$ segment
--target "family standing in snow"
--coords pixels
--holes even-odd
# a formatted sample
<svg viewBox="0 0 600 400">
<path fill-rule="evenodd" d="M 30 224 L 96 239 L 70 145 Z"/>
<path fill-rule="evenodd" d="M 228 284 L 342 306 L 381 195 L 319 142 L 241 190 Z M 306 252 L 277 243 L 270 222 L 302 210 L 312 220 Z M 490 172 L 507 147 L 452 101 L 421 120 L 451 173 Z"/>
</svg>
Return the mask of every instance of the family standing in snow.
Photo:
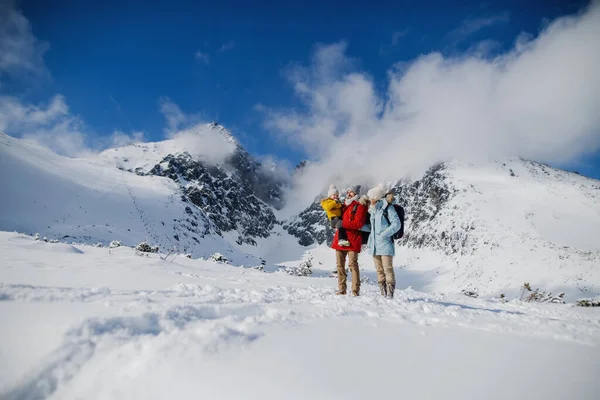
<svg viewBox="0 0 600 400">
<path fill-rule="evenodd" d="M 368 232 L 367 251 L 373 258 L 381 294 L 389 298 L 393 297 L 396 283 L 393 267 L 393 258 L 395 251 L 393 240 L 394 234 L 400 230 L 402 222 L 393 204 L 395 195 L 390 191 L 386 192 L 383 186 L 379 185 L 369 190 L 366 196 L 359 197 L 360 186 L 352 186 L 346 190 L 346 198 L 342 204 L 339 198 L 339 193 L 333 184 L 328 191 L 328 197 L 321 201 L 321 205 L 325 211 L 332 227 L 337 229 L 331 246 L 336 252 L 336 264 L 338 279 L 338 295 L 345 295 L 347 291 L 347 276 L 345 266 L 347 258 L 352 278 L 352 295 L 356 296 L 360 295 L 360 276 L 358 264 L 358 255 L 361 251 L 363 243 L 363 232 Z"/>
</svg>

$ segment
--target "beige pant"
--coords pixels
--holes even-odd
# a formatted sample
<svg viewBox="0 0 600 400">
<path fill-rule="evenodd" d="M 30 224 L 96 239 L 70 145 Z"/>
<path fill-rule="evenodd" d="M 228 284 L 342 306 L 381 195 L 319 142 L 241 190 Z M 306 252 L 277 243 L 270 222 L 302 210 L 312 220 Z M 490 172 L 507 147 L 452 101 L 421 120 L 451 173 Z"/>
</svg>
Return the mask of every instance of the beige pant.
<svg viewBox="0 0 600 400">
<path fill-rule="evenodd" d="M 385 282 L 395 287 L 395 276 L 393 268 L 393 256 L 373 256 L 373 260 L 376 268 L 377 278 L 379 283 Z"/>
<path fill-rule="evenodd" d="M 350 271 L 352 276 L 352 291 L 359 294 L 360 288 L 360 279 L 358 263 L 358 253 L 353 251 L 344 251 L 336 250 L 336 261 L 339 291 L 345 293 L 347 289 L 347 276 L 345 268 L 345 263 L 347 256 Z"/>
</svg>

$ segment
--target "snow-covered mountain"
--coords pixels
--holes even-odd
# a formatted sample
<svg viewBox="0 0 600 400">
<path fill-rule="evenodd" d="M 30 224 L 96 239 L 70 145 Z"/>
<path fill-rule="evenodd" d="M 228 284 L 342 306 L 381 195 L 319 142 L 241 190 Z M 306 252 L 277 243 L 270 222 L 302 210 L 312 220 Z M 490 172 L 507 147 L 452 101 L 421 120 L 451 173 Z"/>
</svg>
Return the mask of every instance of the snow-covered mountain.
<svg viewBox="0 0 600 400">
<path fill-rule="evenodd" d="M 257 236 L 268 235 L 274 222 L 273 212 L 269 205 L 247 191 L 254 165 L 250 161 L 244 164 L 244 153 L 234 153 L 231 163 L 239 162 L 240 171 L 230 170 L 227 165 L 210 169 L 213 174 L 207 174 L 201 162 L 193 163 L 186 153 L 161 155 L 159 151 L 150 151 L 154 146 L 164 151 L 178 143 L 147 144 L 112 150 L 125 154 L 123 161 L 139 155 L 142 167 L 136 167 L 135 173 L 119 168 L 107 161 L 108 153 L 89 159 L 73 159 L 60 156 L 34 143 L 0 134 L 0 167 L 4 172 L 0 178 L 3 194 L 0 200 L 0 230 L 38 233 L 51 239 L 72 242 L 108 244 L 111 240 L 118 240 L 128 245 L 135 245 L 144 239 L 166 251 L 176 247 L 178 252 L 189 253 L 197 257 L 219 252 L 226 254 L 240 263 L 261 262 L 239 249 L 240 235 L 244 233 L 247 215 L 228 225 L 220 224 L 243 195 L 246 209 L 255 213 L 257 224 L 262 223 L 263 232 L 258 232 Z M 240 185 L 241 179 L 236 174 L 245 176 L 246 182 Z M 205 178 L 206 186 L 199 184 Z"/>
<path fill-rule="evenodd" d="M 406 208 L 406 235 L 397 245 L 399 251 L 398 262 L 410 268 L 420 264 L 420 273 L 433 272 L 436 276 L 431 282 L 431 287 L 440 290 L 459 290 L 468 288 L 485 293 L 496 293 L 511 288 L 517 288 L 525 282 L 556 290 L 576 289 L 582 292 L 597 293 L 600 289 L 600 181 L 525 160 L 517 159 L 476 165 L 455 162 L 439 164 L 429 169 L 420 180 L 389 183 L 397 194 L 397 201 Z M 325 243 L 332 234 L 321 216 L 317 198 L 308 208 L 283 226 L 304 245 Z M 438 269 L 436 264 L 447 266 Z"/>
<path fill-rule="evenodd" d="M 209 159 L 185 138 L 177 137 L 161 142 L 137 144 L 108 150 L 87 159 L 72 159 L 59 156 L 35 144 L 5 135 L 0 135 L 0 167 L 4 172 L 0 178 L 3 194 L 0 200 L 0 230 L 36 233 L 63 241 L 106 244 L 115 239 L 132 246 L 145 239 L 164 250 L 176 247 L 177 251 L 205 257 L 217 251 L 226 254 L 236 265 L 297 260 L 325 245 L 332 234 L 317 200 L 296 216 L 280 222 L 275 217 L 284 200 L 285 184 L 244 150 L 224 127 L 210 124 L 187 133 L 195 138 L 210 132 L 223 140 L 210 143 L 214 148 L 210 155 L 221 152 L 218 158 Z M 594 295 L 600 292 L 600 195 L 600 181 L 523 160 L 516 159 L 475 165 L 453 162 L 433 166 L 419 180 L 391 182 L 397 192 L 398 201 L 405 206 L 407 218 L 406 236 L 397 246 L 396 265 L 414 277 L 411 281 L 421 289 L 440 291 L 471 289 L 483 294 L 499 294 L 517 290 L 525 281 L 544 289 Z M 318 262 L 333 265 L 331 252 L 326 248 Z M 365 257 L 361 257 L 361 268 L 372 269 L 372 263 Z M 305 161 L 295 171 L 301 173 Z"/>
<path fill-rule="evenodd" d="M 228 144 L 232 144 L 231 152 L 225 156 L 221 162 L 213 163 L 206 161 L 200 156 L 191 151 L 188 141 L 175 139 L 153 143 L 135 144 L 121 148 L 109 149 L 99 155 L 99 159 L 116 166 L 120 169 L 144 176 L 159 176 L 168 178 L 177 183 L 181 192 L 182 199 L 195 205 L 210 222 L 213 229 L 217 234 L 232 233 L 236 235 L 236 243 L 256 245 L 256 238 L 265 238 L 269 236 L 276 222 L 273 208 L 278 209 L 282 206 L 284 183 L 252 157 L 233 137 L 225 128 L 214 123 L 196 129 L 212 130 L 221 135 Z"/>
</svg>

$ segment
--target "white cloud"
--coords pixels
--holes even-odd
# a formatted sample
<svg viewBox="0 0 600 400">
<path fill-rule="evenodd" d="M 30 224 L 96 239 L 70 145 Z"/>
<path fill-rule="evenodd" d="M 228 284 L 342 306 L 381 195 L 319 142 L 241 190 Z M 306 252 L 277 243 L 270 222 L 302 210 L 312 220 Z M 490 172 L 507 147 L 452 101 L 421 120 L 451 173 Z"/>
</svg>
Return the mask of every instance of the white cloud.
<svg viewBox="0 0 600 400">
<path fill-rule="evenodd" d="M 60 154 L 71 156 L 79 156 L 89 151 L 86 142 L 86 136 L 83 131 L 83 124 L 79 118 L 70 115 L 67 105 L 63 96 L 55 95 L 48 104 L 41 104 L 37 105 L 25 104 L 18 98 L 11 96 L 0 96 L 0 131 L 36 141 Z"/>
<path fill-rule="evenodd" d="M 235 48 L 235 42 L 232 40 L 230 40 L 230 41 L 221 45 L 218 51 L 220 53 L 222 53 L 231 50 Z"/>
<path fill-rule="evenodd" d="M 38 76 L 47 74 L 42 57 L 49 47 L 48 43 L 37 39 L 33 34 L 29 22 L 23 15 L 21 11 L 15 8 L 14 2 L 10 1 L 2 1 L 0 4 L 0 81 L 7 76 L 15 77 L 31 75 Z"/>
<path fill-rule="evenodd" d="M 261 164 L 262 171 L 267 174 L 269 174 L 280 180 L 289 180 L 291 172 L 293 168 L 292 163 L 288 160 L 284 159 L 271 155 L 261 155 L 256 157 Z"/>
<path fill-rule="evenodd" d="M 168 138 L 173 141 L 174 147 L 177 151 L 186 151 L 195 156 L 209 163 L 214 164 L 221 162 L 235 151 L 236 147 L 236 142 L 226 135 L 224 135 L 218 127 L 212 127 L 199 113 L 193 114 L 187 114 L 183 112 L 179 106 L 168 98 L 164 97 L 159 102 L 160 109 L 167 121 L 167 128 L 164 130 Z"/>
<path fill-rule="evenodd" d="M 290 74 L 297 96 L 304 102 L 305 110 L 267 110 L 266 126 L 291 143 L 300 146 L 317 161 L 309 165 L 299 179 L 299 204 L 311 200 L 315 192 L 334 182 L 341 186 L 356 182 L 374 182 L 398 179 L 402 176 L 420 173 L 435 162 L 452 159 L 473 160 L 519 156 L 548 163 L 562 163 L 575 161 L 584 154 L 600 149 L 600 75 L 596 72 L 600 61 L 600 2 L 596 2 L 582 15 L 561 18 L 550 24 L 535 38 L 520 37 L 513 49 L 492 59 L 471 53 L 458 57 L 447 58 L 439 53 L 425 55 L 408 64 L 398 64 L 390 69 L 387 91 L 384 96 L 377 94 L 372 78 L 354 69 L 352 61 L 345 57 L 345 43 L 319 47 L 309 66 L 293 70 Z"/>
<path fill-rule="evenodd" d="M 172 140 L 177 151 L 186 151 L 192 155 L 210 164 L 214 164 L 222 162 L 236 150 L 236 143 L 231 141 L 218 130 L 213 128 L 208 124 L 200 123 L 171 133 L 168 138 Z"/>
<path fill-rule="evenodd" d="M 201 113 L 186 113 L 175 103 L 168 97 L 163 97 L 159 99 L 159 109 L 164 116 L 167 122 L 167 126 L 165 129 L 165 133 L 169 136 L 173 134 L 174 132 L 186 129 L 192 126 L 200 124 L 207 124 L 208 122 L 207 118 Z"/>
<path fill-rule="evenodd" d="M 197 51 L 195 54 L 195 56 L 196 60 L 205 64 L 208 65 L 210 61 L 210 56 L 206 53 L 200 52 L 202 51 Z"/>
<path fill-rule="evenodd" d="M 507 12 L 501 14 L 483 17 L 465 19 L 460 26 L 448 34 L 448 39 L 456 43 L 461 41 L 483 29 L 498 24 L 508 23 L 510 19 Z"/>
<path fill-rule="evenodd" d="M 165 117 L 167 121 L 167 131 L 172 131 L 176 130 L 180 127 L 187 122 L 187 116 L 183 112 L 178 105 L 173 102 L 167 97 L 162 97 L 164 98 L 159 99 L 159 107 L 161 112 Z"/>
<path fill-rule="evenodd" d="M 145 141 L 145 137 L 144 132 L 138 131 L 128 134 L 118 130 L 113 132 L 113 133 L 110 137 L 110 141 L 108 145 L 102 146 L 103 147 L 111 148 L 122 147 L 136 143 L 140 143 Z"/>
</svg>

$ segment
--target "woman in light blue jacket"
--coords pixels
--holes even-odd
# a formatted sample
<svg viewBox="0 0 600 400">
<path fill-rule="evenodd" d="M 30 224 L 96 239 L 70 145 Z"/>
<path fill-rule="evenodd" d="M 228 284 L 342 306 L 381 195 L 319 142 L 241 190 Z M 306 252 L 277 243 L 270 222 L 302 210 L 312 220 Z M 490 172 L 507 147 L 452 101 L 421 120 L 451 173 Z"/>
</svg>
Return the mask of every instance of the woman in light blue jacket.
<svg viewBox="0 0 600 400">
<path fill-rule="evenodd" d="M 373 258 L 377 274 L 378 281 L 382 295 L 393 298 L 396 283 L 393 267 L 393 257 L 395 254 L 395 247 L 391 236 L 401 228 L 401 221 L 396 211 L 391 202 L 393 202 L 393 197 L 389 196 L 384 197 L 386 193 L 382 185 L 379 185 L 368 191 L 367 195 L 370 201 L 369 214 L 370 212 L 370 233 L 367 244 L 369 253 Z"/>
</svg>

